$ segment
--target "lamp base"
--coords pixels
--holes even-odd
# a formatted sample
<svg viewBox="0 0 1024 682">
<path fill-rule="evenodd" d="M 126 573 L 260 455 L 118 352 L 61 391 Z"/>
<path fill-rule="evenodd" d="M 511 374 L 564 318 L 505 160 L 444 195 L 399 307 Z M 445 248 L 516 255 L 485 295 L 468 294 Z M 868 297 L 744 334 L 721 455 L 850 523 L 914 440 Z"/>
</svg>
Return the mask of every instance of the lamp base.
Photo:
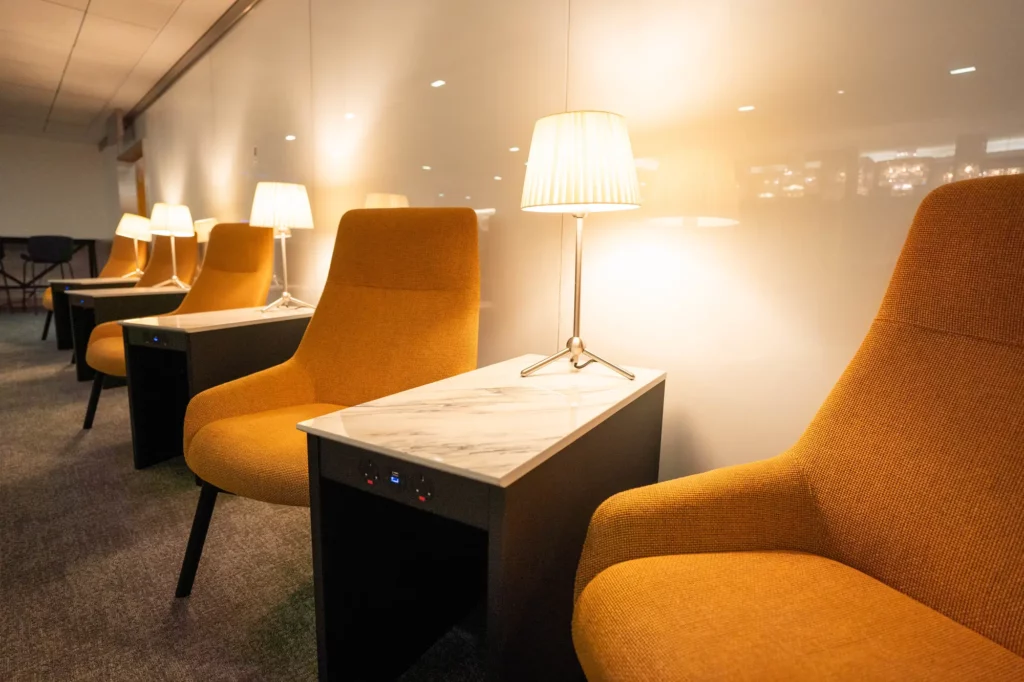
<svg viewBox="0 0 1024 682">
<path fill-rule="evenodd" d="M 295 308 L 293 309 L 310 308 L 315 309 L 315 306 L 300 300 L 293 297 L 287 291 L 282 293 L 281 297 L 263 308 L 262 313 L 281 308 Z"/>
<path fill-rule="evenodd" d="M 138 267 L 131 272 L 125 274 L 120 277 L 124 279 L 135 277 L 139 277 L 145 273 Z"/>
<path fill-rule="evenodd" d="M 175 275 L 172 276 L 172 277 L 152 286 L 155 288 L 170 286 L 176 287 L 185 290 L 190 290 L 190 285 L 186 284 Z"/>
<path fill-rule="evenodd" d="M 603 359 L 585 348 L 583 340 L 578 335 L 567 340 L 566 347 L 554 354 L 522 370 L 520 375 L 525 378 L 551 363 L 568 355 L 570 362 L 575 369 L 582 369 L 595 362 L 612 370 L 630 380 L 636 379 L 634 374 L 614 364 Z M 580 364 L 581 357 L 587 361 Z"/>
</svg>

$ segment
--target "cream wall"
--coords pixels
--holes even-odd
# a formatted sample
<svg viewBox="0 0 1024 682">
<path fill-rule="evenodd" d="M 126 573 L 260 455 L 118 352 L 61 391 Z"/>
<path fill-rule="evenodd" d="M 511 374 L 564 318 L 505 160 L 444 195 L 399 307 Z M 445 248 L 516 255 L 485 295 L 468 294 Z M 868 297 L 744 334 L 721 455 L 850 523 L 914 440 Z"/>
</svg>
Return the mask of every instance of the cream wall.
<svg viewBox="0 0 1024 682">
<path fill-rule="evenodd" d="M 99 153 L 95 145 L 50 140 L 35 137 L 0 134 L 0 236 L 24 236 L 56 234 L 82 238 L 110 239 L 121 213 L 118 202 L 116 161 L 110 153 Z"/>
<path fill-rule="evenodd" d="M 774 455 L 795 440 L 854 352 L 879 303 L 913 213 L 923 194 L 946 179 L 1024 165 L 1024 122 L 1024 90 L 1014 86 L 1024 50 L 1014 33 L 1024 20 L 1024 5 L 1010 0 L 938 8 L 927 0 L 888 2 L 785 0 L 633 0 L 573 0 L 572 5 L 546 0 L 404 0 L 265 0 L 142 118 L 150 200 L 185 201 L 198 214 L 245 220 L 257 179 L 304 181 L 311 189 L 317 228 L 290 242 L 296 296 L 316 299 L 326 273 L 338 219 L 371 192 L 405 193 L 413 205 L 464 205 L 497 210 L 481 237 L 482 291 L 480 362 L 485 364 L 527 352 L 553 352 L 571 332 L 572 221 L 518 210 L 532 124 L 540 116 L 567 108 L 611 109 L 628 117 L 645 200 L 642 210 L 587 218 L 583 288 L 583 336 L 594 350 L 616 362 L 665 368 L 669 373 L 662 465 L 663 478 Z M 695 227 L 694 216 L 729 212 L 740 221 L 732 227 Z M 977 64 L 976 74 L 953 78 L 948 69 Z"/>
</svg>

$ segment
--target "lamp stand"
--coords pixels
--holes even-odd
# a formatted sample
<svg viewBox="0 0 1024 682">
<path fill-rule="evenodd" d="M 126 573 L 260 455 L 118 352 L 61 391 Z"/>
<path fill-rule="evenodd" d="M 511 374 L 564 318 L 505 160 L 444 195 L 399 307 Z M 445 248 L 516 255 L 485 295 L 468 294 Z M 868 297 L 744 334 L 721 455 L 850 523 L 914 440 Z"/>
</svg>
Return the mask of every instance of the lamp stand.
<svg viewBox="0 0 1024 682">
<path fill-rule="evenodd" d="M 172 277 L 157 284 L 153 287 L 174 286 L 188 291 L 191 287 L 177 277 L 176 260 L 175 238 L 172 234 L 170 237 L 172 260 Z"/>
<path fill-rule="evenodd" d="M 280 308 L 316 308 L 313 305 L 292 297 L 288 290 L 287 256 L 286 251 L 286 239 L 283 235 L 280 239 L 281 243 L 283 279 L 284 287 L 281 297 L 263 308 L 262 313 Z"/>
<path fill-rule="evenodd" d="M 121 278 L 128 278 L 141 276 L 145 272 L 140 267 L 138 252 L 138 242 L 137 238 L 133 238 L 134 253 L 135 259 L 135 267 L 133 271 L 121 276 Z"/>
<path fill-rule="evenodd" d="M 573 335 L 566 343 L 566 347 L 554 354 L 522 370 L 520 375 L 525 378 L 551 363 L 568 355 L 570 362 L 575 369 L 582 369 L 595 362 L 612 370 L 630 380 L 635 379 L 635 375 L 628 371 L 603 359 L 587 349 L 580 335 L 580 311 L 583 223 L 585 214 L 574 215 L 576 222 L 575 283 Z M 580 358 L 587 360 L 580 365 Z"/>
</svg>

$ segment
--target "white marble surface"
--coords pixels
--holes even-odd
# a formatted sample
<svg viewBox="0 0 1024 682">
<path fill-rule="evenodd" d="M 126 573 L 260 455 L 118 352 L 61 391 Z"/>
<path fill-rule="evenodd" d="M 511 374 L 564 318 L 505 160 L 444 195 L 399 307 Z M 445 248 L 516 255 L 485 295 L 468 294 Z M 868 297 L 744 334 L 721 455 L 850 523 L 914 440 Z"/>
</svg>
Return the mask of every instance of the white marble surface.
<svg viewBox="0 0 1024 682">
<path fill-rule="evenodd" d="M 299 423 L 297 428 L 308 433 L 503 487 L 508 485 L 665 379 L 663 371 L 630 367 L 637 377 L 632 382 L 596 364 L 581 371 L 572 370 L 567 360 L 558 361 L 528 378 L 519 377 L 520 370 L 542 358 L 538 355 L 527 355 Z"/>
<path fill-rule="evenodd" d="M 91 289 L 86 290 L 74 291 L 74 296 L 82 298 L 103 298 L 133 296 L 141 296 L 163 294 L 179 293 L 183 295 L 188 291 L 171 286 L 161 287 L 136 287 L 127 288 Z"/>
<path fill-rule="evenodd" d="M 138 277 L 98 277 L 94 278 L 68 278 L 48 279 L 49 284 L 74 285 L 81 285 L 112 284 L 127 282 L 133 283 L 138 281 Z"/>
<path fill-rule="evenodd" d="M 174 329 L 190 332 L 197 332 L 272 322 L 281 320 L 312 317 L 314 310 L 309 308 L 299 309 L 276 309 L 264 313 L 259 307 L 252 307 L 176 315 L 149 316 L 124 320 L 120 322 L 122 326 L 169 330 Z"/>
</svg>

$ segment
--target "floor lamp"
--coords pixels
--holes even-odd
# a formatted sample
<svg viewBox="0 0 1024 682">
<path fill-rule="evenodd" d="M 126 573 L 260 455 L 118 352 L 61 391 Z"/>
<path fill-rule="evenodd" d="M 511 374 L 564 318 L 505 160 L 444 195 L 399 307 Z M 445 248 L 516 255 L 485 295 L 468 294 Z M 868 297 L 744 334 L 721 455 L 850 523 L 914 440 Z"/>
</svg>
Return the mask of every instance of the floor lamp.
<svg viewBox="0 0 1024 682">
<path fill-rule="evenodd" d="M 575 282 L 573 334 L 562 350 L 522 370 L 520 375 L 527 377 L 550 363 L 567 356 L 575 369 L 582 369 L 595 361 L 631 380 L 635 378 L 631 372 L 601 358 L 586 348 L 580 334 L 580 310 L 583 222 L 588 213 L 614 211 L 640 208 L 640 198 L 636 169 L 625 119 L 617 114 L 593 111 L 574 111 L 548 116 L 536 121 L 527 166 L 521 208 L 525 211 L 570 214 L 576 218 Z"/>
<path fill-rule="evenodd" d="M 155 287 L 168 286 L 173 286 L 186 290 L 190 289 L 190 285 L 182 281 L 177 274 L 175 239 L 179 237 L 192 237 L 195 233 L 190 211 L 187 206 L 174 204 L 156 203 L 153 208 L 150 220 L 150 232 L 154 235 L 170 237 L 172 260 L 172 277 L 155 285 Z"/>
<path fill-rule="evenodd" d="M 292 297 L 288 289 L 287 251 L 286 247 L 287 237 L 292 229 L 310 229 L 314 227 L 308 194 L 305 186 L 297 183 L 259 182 L 256 188 L 249 222 L 252 227 L 273 228 L 281 244 L 282 261 L 283 291 L 281 297 L 263 308 L 264 312 L 280 308 L 315 308 L 313 305 Z"/>
<path fill-rule="evenodd" d="M 122 276 L 123 278 L 137 277 L 145 273 L 140 266 L 138 251 L 138 241 L 150 242 L 152 238 L 150 232 L 150 220 L 143 216 L 124 212 L 115 231 L 114 235 L 132 239 L 133 243 L 135 262 L 134 270 Z"/>
</svg>

